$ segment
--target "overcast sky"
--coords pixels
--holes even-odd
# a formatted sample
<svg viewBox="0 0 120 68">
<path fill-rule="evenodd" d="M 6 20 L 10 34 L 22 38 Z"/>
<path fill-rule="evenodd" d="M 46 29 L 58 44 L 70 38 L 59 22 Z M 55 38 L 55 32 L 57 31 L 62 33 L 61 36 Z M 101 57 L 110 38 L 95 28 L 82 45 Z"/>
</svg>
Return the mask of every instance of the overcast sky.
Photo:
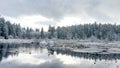
<svg viewBox="0 0 120 68">
<path fill-rule="evenodd" d="M 4 16 L 7 19 L 11 21 L 13 22 L 11 23 L 19 23 L 24 27 L 28 26 L 34 28 L 39 28 L 44 27 L 46 31 L 48 26 L 48 25 L 61 26 L 67 26 L 77 24 L 94 23 L 95 21 L 98 22 L 104 23 L 108 23 L 115 24 L 113 23 L 119 24 L 120 22 L 120 0 L 0 0 L 0 15 Z"/>
</svg>

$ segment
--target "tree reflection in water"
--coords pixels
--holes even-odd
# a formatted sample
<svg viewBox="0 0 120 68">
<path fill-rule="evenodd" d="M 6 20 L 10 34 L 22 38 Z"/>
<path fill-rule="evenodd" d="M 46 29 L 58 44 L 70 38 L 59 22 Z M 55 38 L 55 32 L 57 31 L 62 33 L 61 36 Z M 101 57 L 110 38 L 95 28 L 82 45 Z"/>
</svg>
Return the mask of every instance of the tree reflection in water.
<svg viewBox="0 0 120 68">
<path fill-rule="evenodd" d="M 120 54 L 119 53 L 115 54 L 116 53 L 106 54 L 100 54 L 94 53 L 90 53 L 76 52 L 68 50 L 62 50 L 56 49 L 58 50 L 54 50 L 58 53 L 56 54 L 64 54 L 69 55 L 74 57 L 78 57 L 86 59 L 99 60 L 115 60 L 120 59 Z"/>
<path fill-rule="evenodd" d="M 45 63 L 49 64 L 53 64 L 55 65 L 53 62 L 54 61 L 56 63 L 59 65 L 63 65 L 62 64 L 62 62 L 58 60 L 59 59 L 55 57 L 58 56 L 61 54 L 62 56 L 66 55 L 67 56 L 76 57 L 82 59 L 92 60 L 94 65 L 96 65 L 98 61 L 104 61 L 102 60 L 107 61 L 114 61 L 113 65 L 114 63 L 119 64 L 118 61 L 120 58 L 120 54 L 105 54 L 89 53 L 84 53 L 76 52 L 68 50 L 62 50 L 58 49 L 54 50 L 52 49 L 44 50 L 44 48 L 42 48 L 38 45 L 34 44 L 0 44 L 0 61 L 4 60 L 2 59 L 6 59 L 10 56 L 14 56 L 12 57 L 16 56 L 16 57 L 20 55 L 18 54 L 25 52 L 23 53 L 31 54 L 35 54 L 35 53 L 40 56 L 37 56 L 38 59 L 41 59 L 41 56 L 40 54 L 43 53 L 47 54 L 48 57 L 47 58 L 44 56 L 42 56 L 42 58 L 44 57 L 44 60 L 55 59 L 53 60 L 52 60 L 52 63 L 48 62 L 49 63 L 45 62 Z M 115 68 L 119 68 L 119 65 L 114 66 L 116 67 L 112 67 Z M 64 64 L 62 67 L 60 66 L 60 68 L 65 68 L 67 68 L 63 66 L 65 66 Z M 36 68 L 40 68 L 38 67 L 40 66 L 36 67 Z M 36 58 L 36 56 L 33 57 Z M 52 58 L 49 57 L 53 56 L 52 57 Z M 88 62 L 89 61 L 85 62 L 88 63 Z M 46 66 L 45 64 L 44 68 Z M 68 68 L 70 66 L 69 64 Z M 22 56 L 21 58 L 23 58 Z"/>
<path fill-rule="evenodd" d="M 74 57 L 78 57 L 86 59 L 98 60 L 96 59 L 101 60 L 115 60 L 120 59 L 120 54 L 113 54 L 115 53 L 107 54 L 102 54 L 92 53 L 88 53 L 76 52 L 68 50 L 62 50 L 58 49 L 56 50 L 48 49 L 48 55 L 53 55 L 55 51 L 57 54 L 64 54 L 69 55 Z M 0 61 L 1 61 L 3 57 L 6 58 L 10 55 L 15 56 L 17 56 L 20 51 L 19 48 L 23 49 L 22 48 L 28 49 L 29 47 L 29 49 L 34 48 L 37 52 L 37 49 L 40 47 L 38 45 L 30 44 L 0 44 Z"/>
</svg>

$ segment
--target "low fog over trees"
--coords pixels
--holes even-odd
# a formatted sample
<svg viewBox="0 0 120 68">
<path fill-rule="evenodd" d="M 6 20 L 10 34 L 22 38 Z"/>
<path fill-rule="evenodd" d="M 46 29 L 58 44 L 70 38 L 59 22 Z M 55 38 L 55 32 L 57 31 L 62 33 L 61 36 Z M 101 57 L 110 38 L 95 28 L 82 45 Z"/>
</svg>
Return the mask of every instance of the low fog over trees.
<svg viewBox="0 0 120 68">
<path fill-rule="evenodd" d="M 59 25 L 56 29 L 54 26 L 50 26 L 49 24 L 49 28 L 47 32 L 46 33 L 42 27 L 40 31 L 39 29 L 34 30 L 31 28 L 23 28 L 19 25 L 21 24 L 11 24 L 11 22 L 10 21 L 6 21 L 4 18 L 0 17 L 0 38 L 6 38 L 4 39 L 13 38 L 29 39 L 46 39 L 44 38 L 53 39 L 53 38 L 60 39 L 84 39 L 82 40 L 87 39 L 95 38 L 101 40 L 117 41 L 119 41 L 120 39 L 120 25 L 112 24 L 97 24 L 96 22 L 92 24 L 76 25 L 65 27 L 59 27 Z"/>
</svg>

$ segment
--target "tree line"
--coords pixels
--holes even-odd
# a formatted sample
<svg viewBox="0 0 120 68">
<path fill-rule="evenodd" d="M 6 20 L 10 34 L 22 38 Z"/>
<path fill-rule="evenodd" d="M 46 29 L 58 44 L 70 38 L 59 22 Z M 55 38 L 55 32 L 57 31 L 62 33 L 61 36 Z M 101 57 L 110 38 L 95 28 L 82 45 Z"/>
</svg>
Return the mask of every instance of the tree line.
<svg viewBox="0 0 120 68">
<path fill-rule="evenodd" d="M 75 25 L 67 27 L 57 27 L 57 32 L 56 30 L 57 34 L 57 38 L 64 39 L 84 39 L 95 38 L 100 40 L 104 40 L 115 41 L 113 40 L 117 41 L 120 40 L 120 25 L 113 24 L 115 25 L 111 24 L 97 24 L 96 22 L 92 24 L 88 24 L 80 25 L 82 24 L 78 25 Z"/>
<path fill-rule="evenodd" d="M 97 24 L 96 22 L 92 24 L 87 24 L 81 25 L 83 24 L 70 26 L 64 27 L 59 27 L 59 26 L 55 28 L 54 26 L 50 26 L 49 24 L 49 28 L 47 32 L 46 33 L 42 27 L 40 31 L 39 29 L 34 30 L 31 28 L 23 28 L 19 25 L 21 24 L 11 24 L 11 22 L 9 21 L 5 21 L 5 19 L 1 17 L 0 20 L 0 37 L 3 38 L 7 39 L 10 38 L 14 38 L 33 39 L 33 38 L 38 39 L 46 39 L 44 38 L 53 39 L 53 38 L 60 39 L 77 39 L 82 40 L 80 39 L 84 40 L 86 39 L 95 38 L 101 40 L 117 41 L 119 41 L 120 39 L 120 25 L 112 24 L 99 24 L 101 23 Z"/>
<path fill-rule="evenodd" d="M 34 30 L 31 28 L 26 27 L 28 28 L 23 28 L 19 25 L 21 24 L 13 24 L 9 21 L 7 21 L 3 18 L 1 16 L 0 21 L 0 38 L 8 39 L 11 38 L 24 38 L 22 39 L 29 38 L 27 39 L 35 38 L 39 38 L 40 32 L 39 34 L 39 29 Z"/>
</svg>

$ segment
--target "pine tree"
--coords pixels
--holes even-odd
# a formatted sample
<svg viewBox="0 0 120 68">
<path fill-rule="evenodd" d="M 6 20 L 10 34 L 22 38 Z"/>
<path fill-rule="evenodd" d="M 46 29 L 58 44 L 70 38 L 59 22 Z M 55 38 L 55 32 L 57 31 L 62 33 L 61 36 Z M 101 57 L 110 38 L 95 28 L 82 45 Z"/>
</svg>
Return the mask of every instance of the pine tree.
<svg viewBox="0 0 120 68">
<path fill-rule="evenodd" d="M 44 30 L 42 26 L 41 31 L 41 38 L 44 39 L 45 38 L 44 34 Z"/>
<path fill-rule="evenodd" d="M 16 25 L 16 34 L 18 38 L 21 38 L 22 37 L 22 33 L 20 24 Z"/>
<path fill-rule="evenodd" d="M 3 26 L 3 35 L 5 39 L 8 39 L 8 27 L 6 23 L 4 23 Z"/>
<path fill-rule="evenodd" d="M 4 36 L 3 31 L 4 24 L 5 22 L 4 18 L 0 18 L 0 36 Z"/>
<path fill-rule="evenodd" d="M 57 28 L 57 38 L 60 39 L 61 37 L 61 35 L 60 30 L 61 32 L 59 25 Z"/>
<path fill-rule="evenodd" d="M 49 24 L 48 34 L 48 38 L 51 39 L 55 37 L 55 27 L 51 27 Z"/>
</svg>

